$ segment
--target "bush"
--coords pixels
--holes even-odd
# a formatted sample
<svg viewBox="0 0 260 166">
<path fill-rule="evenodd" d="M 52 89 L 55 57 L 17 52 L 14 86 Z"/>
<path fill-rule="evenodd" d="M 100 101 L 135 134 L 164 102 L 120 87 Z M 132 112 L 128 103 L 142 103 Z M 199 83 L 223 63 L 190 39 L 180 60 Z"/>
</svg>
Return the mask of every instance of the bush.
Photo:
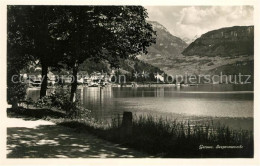
<svg viewBox="0 0 260 166">
<path fill-rule="evenodd" d="M 52 93 L 48 96 L 46 96 L 40 99 L 36 102 L 34 104 L 35 107 L 42 108 L 55 108 L 59 110 L 65 111 L 67 115 L 67 117 L 72 118 L 79 118 L 88 117 L 90 112 L 89 110 L 82 107 L 78 99 L 77 101 L 77 98 L 75 102 L 71 101 L 70 100 L 70 94 L 69 90 L 66 90 L 62 88 L 57 88 L 54 93 Z"/>
<path fill-rule="evenodd" d="M 12 105 L 13 108 L 17 107 L 17 105 L 20 101 L 25 99 L 26 91 L 26 85 L 19 82 L 20 83 L 10 83 L 8 84 L 7 93 L 7 99 L 9 104 L 13 104 Z"/>
</svg>

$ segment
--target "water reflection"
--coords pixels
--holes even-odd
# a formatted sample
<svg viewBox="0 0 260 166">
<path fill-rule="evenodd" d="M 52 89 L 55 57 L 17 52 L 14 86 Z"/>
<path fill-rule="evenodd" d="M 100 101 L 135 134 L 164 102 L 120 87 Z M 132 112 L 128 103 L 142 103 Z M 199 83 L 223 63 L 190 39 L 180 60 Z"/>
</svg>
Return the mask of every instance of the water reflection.
<svg viewBox="0 0 260 166">
<path fill-rule="evenodd" d="M 245 86 L 233 85 L 204 85 L 206 86 L 182 87 L 178 88 L 174 87 L 147 87 L 143 88 L 139 87 L 106 87 L 102 88 L 98 87 L 83 87 L 79 88 L 78 93 L 80 96 L 80 100 L 84 107 L 92 110 L 92 116 L 98 119 L 108 119 L 124 112 L 125 111 L 130 111 L 137 115 L 144 114 L 151 114 L 157 116 L 164 116 L 177 118 L 190 116 L 203 117 L 242 118 L 253 118 L 253 93 L 250 88 Z M 37 91 L 28 91 L 28 97 L 37 98 L 39 95 L 39 90 Z M 52 90 L 48 90 L 49 94 Z"/>
<path fill-rule="evenodd" d="M 84 88 L 83 105 L 87 108 L 93 110 L 93 116 L 99 119 L 105 119 L 115 115 L 120 114 L 124 111 L 131 111 L 137 114 L 145 114 L 166 115 L 181 116 L 185 115 L 196 116 L 229 117 L 253 117 L 253 93 L 249 91 L 231 91 L 232 89 L 224 87 L 223 89 L 210 86 L 206 87 L 191 87 L 189 92 L 187 89 L 181 89 L 167 87 L 143 88 L 133 88 L 129 87 L 117 88 L 109 87 L 101 89 L 99 88 Z"/>
</svg>

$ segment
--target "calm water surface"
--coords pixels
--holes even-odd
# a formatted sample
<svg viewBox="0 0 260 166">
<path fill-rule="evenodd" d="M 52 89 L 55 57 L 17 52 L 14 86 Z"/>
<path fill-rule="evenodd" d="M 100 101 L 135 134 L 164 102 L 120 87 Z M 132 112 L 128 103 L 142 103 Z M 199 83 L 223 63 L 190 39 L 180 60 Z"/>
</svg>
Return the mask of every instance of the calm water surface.
<svg viewBox="0 0 260 166">
<path fill-rule="evenodd" d="M 97 118 L 103 118 L 120 113 L 124 111 L 131 111 L 137 114 L 154 114 L 159 115 L 166 114 L 170 115 L 171 114 L 176 116 L 180 115 L 224 117 L 253 117 L 253 93 L 246 91 L 231 91 L 228 89 L 218 89 L 212 86 L 208 87 L 187 87 L 178 89 L 173 87 L 147 88 L 106 88 L 102 89 L 98 88 L 85 88 L 81 90 L 83 95 L 82 102 L 85 107 L 93 111 L 93 115 Z"/>
<path fill-rule="evenodd" d="M 125 111 L 130 111 L 137 115 L 144 114 L 150 114 L 156 116 L 170 117 L 174 118 L 195 117 L 210 117 L 226 119 L 227 123 L 230 120 L 226 118 L 243 118 L 236 123 L 241 125 L 244 119 L 247 126 L 248 117 L 250 120 L 250 125 L 252 124 L 253 112 L 253 93 L 252 88 L 242 85 L 201 85 L 203 86 L 181 87 L 180 88 L 174 87 L 135 87 L 137 88 L 129 87 L 106 87 L 102 88 L 96 87 L 81 87 L 78 91 L 82 105 L 92 111 L 92 116 L 99 120 L 110 119 L 115 116 L 120 115 Z M 39 90 L 28 90 L 28 97 L 37 98 L 39 97 Z"/>
</svg>

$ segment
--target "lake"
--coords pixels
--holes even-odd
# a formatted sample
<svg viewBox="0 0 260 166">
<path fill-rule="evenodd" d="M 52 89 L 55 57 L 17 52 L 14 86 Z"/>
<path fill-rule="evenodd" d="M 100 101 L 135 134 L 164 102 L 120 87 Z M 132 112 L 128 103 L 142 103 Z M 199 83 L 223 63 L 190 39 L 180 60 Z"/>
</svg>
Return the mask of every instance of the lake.
<svg viewBox="0 0 260 166">
<path fill-rule="evenodd" d="M 160 117 L 160 116 L 170 118 L 182 120 L 188 119 L 191 120 L 200 120 L 211 119 L 220 121 L 234 128 L 240 128 L 253 129 L 253 91 L 252 87 L 245 85 L 198 85 L 200 86 L 180 87 L 106 87 L 102 88 L 98 87 L 80 87 L 78 91 L 82 105 L 86 108 L 92 110 L 92 116 L 99 120 L 104 120 L 121 115 L 125 111 L 130 111 L 134 113 L 134 115 L 147 115 L 147 114 Z M 39 94 L 39 90 L 33 91 L 28 90 L 28 95 L 35 99 Z"/>
</svg>

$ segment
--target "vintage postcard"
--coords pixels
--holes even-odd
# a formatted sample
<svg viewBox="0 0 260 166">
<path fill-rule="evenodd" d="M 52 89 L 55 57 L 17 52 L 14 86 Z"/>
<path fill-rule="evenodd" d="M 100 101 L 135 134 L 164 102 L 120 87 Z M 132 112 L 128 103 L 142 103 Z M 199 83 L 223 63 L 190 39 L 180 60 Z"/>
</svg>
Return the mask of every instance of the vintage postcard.
<svg viewBox="0 0 260 166">
<path fill-rule="evenodd" d="M 163 2 L 151 1 L 150 3 L 142 1 L 77 1 L 73 2 L 51 1 L 3 1 L 1 5 L 1 47 L 3 83 L 1 91 L 2 122 L 1 129 L 1 159 L 3 164 L 76 164 L 122 164 L 143 165 L 158 164 L 162 165 L 177 164 L 243 164 L 254 165 L 259 164 L 258 124 L 259 116 L 258 110 L 259 80 L 259 57 L 257 57 L 259 41 L 258 21 L 259 5 L 254 1 L 207 1 L 179 2 L 169 1 Z"/>
</svg>

